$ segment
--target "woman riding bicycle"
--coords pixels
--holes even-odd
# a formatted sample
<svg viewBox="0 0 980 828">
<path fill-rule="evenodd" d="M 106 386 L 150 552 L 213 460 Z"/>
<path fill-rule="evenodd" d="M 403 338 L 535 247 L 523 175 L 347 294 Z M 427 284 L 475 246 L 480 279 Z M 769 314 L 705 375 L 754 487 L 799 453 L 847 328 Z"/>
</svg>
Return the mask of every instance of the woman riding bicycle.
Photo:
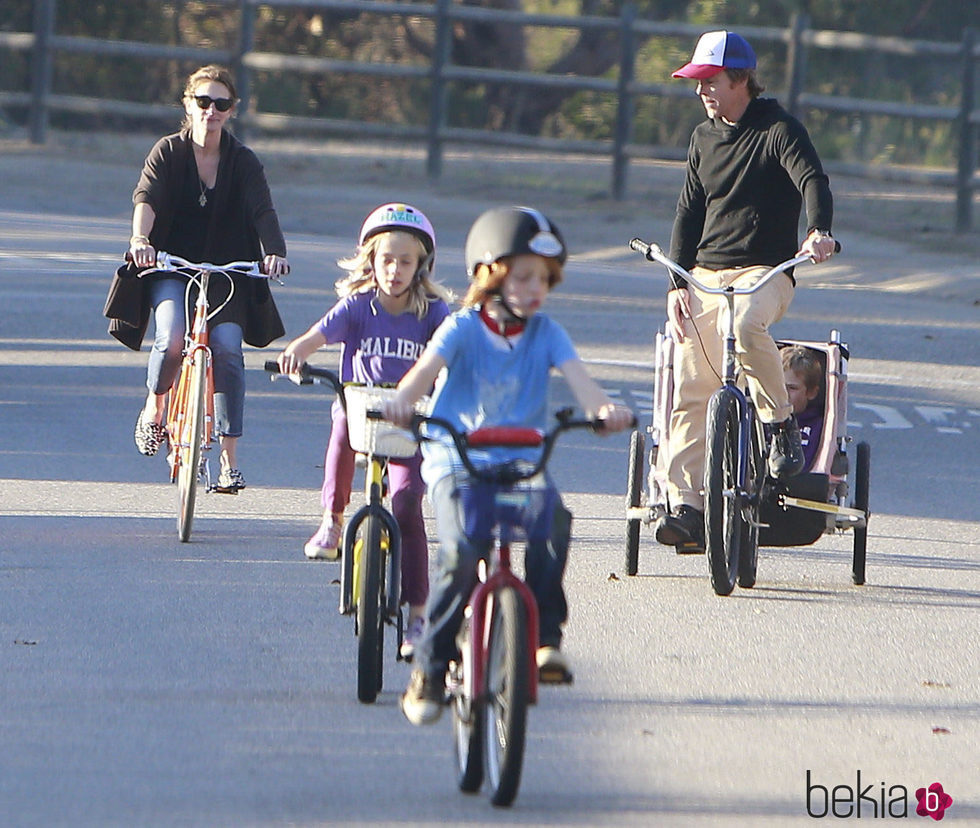
<svg viewBox="0 0 980 828">
<path fill-rule="evenodd" d="M 152 268 L 161 249 L 194 262 L 222 263 L 239 260 L 262 261 L 269 276 L 280 277 L 289 272 L 285 243 L 261 163 L 253 152 L 225 129 L 238 101 L 230 71 L 210 64 L 195 71 L 186 82 L 183 101 L 186 116 L 181 131 L 160 139 L 149 153 L 133 196 L 134 208 L 129 251 L 136 269 Z M 261 348 L 285 333 L 266 281 L 232 275 L 233 297 L 209 323 L 215 392 L 215 428 L 221 447 L 217 490 L 233 492 L 246 487 L 237 462 L 237 442 L 242 433 L 245 386 L 242 340 Z M 180 367 L 185 329 L 185 281 L 171 272 L 140 278 L 136 302 L 128 308 L 107 308 L 111 334 L 138 351 L 151 313 L 156 330 L 147 368 L 147 396 L 136 422 L 134 437 L 139 452 L 152 457 L 167 436 L 163 424 L 167 396 Z M 215 308 L 227 299 L 231 285 L 225 278 L 212 279 L 208 299 Z M 110 299 L 132 273 L 121 267 L 110 291 Z"/>
<path fill-rule="evenodd" d="M 482 214 L 470 228 L 465 247 L 466 268 L 472 283 L 460 309 L 439 327 L 419 360 L 400 383 L 398 396 L 384 405 L 385 417 L 403 425 L 410 421 L 414 404 L 446 369 L 433 398 L 432 415 L 446 419 L 465 432 L 491 425 L 546 428 L 548 416 L 548 383 L 551 367 L 560 369 L 579 403 L 590 414 L 603 420 L 609 433 L 630 426 L 632 411 L 613 404 L 587 372 L 564 329 L 540 311 L 550 289 L 561 281 L 567 250 L 559 230 L 543 214 L 529 207 L 495 208 Z M 450 438 L 437 432 L 423 446 L 423 473 L 435 515 L 440 543 L 436 574 L 427 605 L 428 624 L 415 652 L 416 666 L 401 704 L 404 714 L 414 724 L 427 724 L 439 719 L 444 700 L 444 681 L 448 662 L 456 656 L 456 639 L 467 598 L 477 581 L 478 560 L 489 546 L 490 537 L 467 535 L 474 518 L 463 506 L 471 486 Z M 538 664 L 544 674 L 570 673 L 559 648 L 568 609 L 562 584 L 570 534 L 570 516 L 550 479 L 546 497 L 536 500 L 538 512 L 525 515 L 525 525 L 544 529 L 527 533 L 525 577 L 535 596 L 540 614 Z M 513 449 L 489 449 L 484 462 L 495 463 L 514 457 Z"/>
</svg>

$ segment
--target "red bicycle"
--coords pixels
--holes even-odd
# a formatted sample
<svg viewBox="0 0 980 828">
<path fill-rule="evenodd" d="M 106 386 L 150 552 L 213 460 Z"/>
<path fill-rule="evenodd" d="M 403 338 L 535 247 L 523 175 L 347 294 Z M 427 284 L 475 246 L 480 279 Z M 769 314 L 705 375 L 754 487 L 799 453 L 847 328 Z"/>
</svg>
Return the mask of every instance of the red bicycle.
<svg viewBox="0 0 980 828">
<path fill-rule="evenodd" d="M 570 408 L 557 412 L 558 424 L 548 433 L 525 427 L 487 427 L 463 434 L 445 419 L 415 414 L 412 421 L 412 430 L 418 440 L 433 439 L 419 432 L 422 425 L 443 429 L 451 436 L 462 462 L 479 492 L 473 499 L 476 508 L 493 510 L 494 541 L 487 557 L 479 562 L 479 581 L 467 603 L 458 638 L 459 657 L 450 663 L 447 679 L 447 691 L 451 707 L 459 788 L 467 793 L 479 790 L 485 777 L 493 805 L 509 806 L 517 795 L 523 763 L 528 706 L 537 702 L 538 682 L 536 655 L 538 644 L 538 609 L 533 593 L 511 568 L 511 544 L 518 526 L 518 512 L 549 485 L 544 473 L 559 434 L 574 429 L 601 430 L 601 420 L 573 420 Z M 515 461 L 489 466 L 476 466 L 469 451 L 493 447 L 540 447 L 538 461 Z"/>
</svg>

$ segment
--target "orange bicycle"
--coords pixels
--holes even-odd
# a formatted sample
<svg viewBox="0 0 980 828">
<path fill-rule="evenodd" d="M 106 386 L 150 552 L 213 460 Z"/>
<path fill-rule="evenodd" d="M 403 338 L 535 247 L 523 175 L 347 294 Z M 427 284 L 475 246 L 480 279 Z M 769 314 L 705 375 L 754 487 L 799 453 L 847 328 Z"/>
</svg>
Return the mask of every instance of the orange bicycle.
<svg viewBox="0 0 980 828">
<path fill-rule="evenodd" d="M 262 271 L 262 262 L 241 261 L 220 265 L 191 262 L 178 256 L 158 251 L 156 265 L 139 272 L 140 276 L 161 272 L 171 272 L 186 276 L 185 309 L 188 305 L 192 289 L 198 289 L 193 315 L 188 314 L 181 367 L 169 396 L 166 423 L 166 429 L 169 448 L 168 458 L 171 482 L 176 482 L 178 490 L 178 537 L 181 542 L 189 541 L 194 515 L 198 483 L 204 481 L 209 492 L 214 490 L 207 453 L 213 444 L 214 392 L 208 322 L 228 304 L 234 294 L 233 274 L 259 278 L 271 278 Z M 222 274 L 228 279 L 229 291 L 224 301 L 212 310 L 208 303 L 208 286 L 212 274 Z"/>
</svg>

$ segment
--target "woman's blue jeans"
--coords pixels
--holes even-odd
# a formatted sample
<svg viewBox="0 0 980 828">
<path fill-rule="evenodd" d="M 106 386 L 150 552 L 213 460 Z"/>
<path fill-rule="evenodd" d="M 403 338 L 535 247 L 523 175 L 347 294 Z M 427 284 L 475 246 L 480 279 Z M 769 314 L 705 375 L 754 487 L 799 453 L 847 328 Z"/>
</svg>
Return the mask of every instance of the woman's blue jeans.
<svg viewBox="0 0 980 828">
<path fill-rule="evenodd" d="M 147 389 L 157 395 L 165 393 L 172 387 L 180 368 L 186 324 L 185 291 L 186 283 L 178 279 L 154 277 L 150 287 L 150 298 L 155 327 L 155 334 L 147 369 Z M 245 387 L 244 359 L 242 349 L 242 329 L 237 323 L 227 322 L 211 327 L 209 333 L 214 383 L 215 431 L 219 436 L 238 437 L 242 436 Z"/>
</svg>

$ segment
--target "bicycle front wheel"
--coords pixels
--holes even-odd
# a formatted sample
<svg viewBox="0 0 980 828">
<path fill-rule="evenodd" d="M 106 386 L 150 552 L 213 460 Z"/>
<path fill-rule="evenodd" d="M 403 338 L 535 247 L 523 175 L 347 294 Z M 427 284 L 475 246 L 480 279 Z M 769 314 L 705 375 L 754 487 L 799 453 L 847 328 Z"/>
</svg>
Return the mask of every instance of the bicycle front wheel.
<svg viewBox="0 0 980 828">
<path fill-rule="evenodd" d="M 717 595 L 729 595 L 734 588 L 738 567 L 742 520 L 739 503 L 737 474 L 739 458 L 738 440 L 739 436 L 739 409 L 736 394 L 728 388 L 723 388 L 710 398 L 707 415 L 707 432 L 704 482 L 705 486 L 706 552 L 712 586 Z"/>
<path fill-rule="evenodd" d="M 742 588 L 751 588 L 756 584 L 758 552 L 759 522 L 759 512 L 766 471 L 764 447 L 766 443 L 764 425 L 757 419 L 752 408 L 750 452 L 747 477 L 745 484 L 746 495 L 741 500 L 741 523 L 737 583 Z"/>
<path fill-rule="evenodd" d="M 520 781 L 525 746 L 527 711 L 529 702 L 530 684 L 526 608 L 514 589 L 505 588 L 495 593 L 487 651 L 486 680 L 486 695 L 483 717 L 486 773 L 492 805 L 509 806 L 516 796 Z"/>
<path fill-rule="evenodd" d="M 383 678 L 382 664 L 384 636 L 384 616 L 381 605 L 381 580 L 384 569 L 384 556 L 382 547 L 383 529 L 380 520 L 369 516 L 362 523 L 363 541 L 360 551 L 359 572 L 360 589 L 357 606 L 357 628 L 358 646 L 357 669 L 357 694 L 360 702 L 373 703 L 381 689 Z"/>
<path fill-rule="evenodd" d="M 204 435 L 206 403 L 207 371 L 207 354 L 202 348 L 194 351 L 189 369 L 185 366 L 184 370 L 191 374 L 185 398 L 186 406 L 180 426 L 176 451 L 178 494 L 178 534 L 180 542 L 187 542 L 190 537 L 194 514 Z"/>
</svg>

